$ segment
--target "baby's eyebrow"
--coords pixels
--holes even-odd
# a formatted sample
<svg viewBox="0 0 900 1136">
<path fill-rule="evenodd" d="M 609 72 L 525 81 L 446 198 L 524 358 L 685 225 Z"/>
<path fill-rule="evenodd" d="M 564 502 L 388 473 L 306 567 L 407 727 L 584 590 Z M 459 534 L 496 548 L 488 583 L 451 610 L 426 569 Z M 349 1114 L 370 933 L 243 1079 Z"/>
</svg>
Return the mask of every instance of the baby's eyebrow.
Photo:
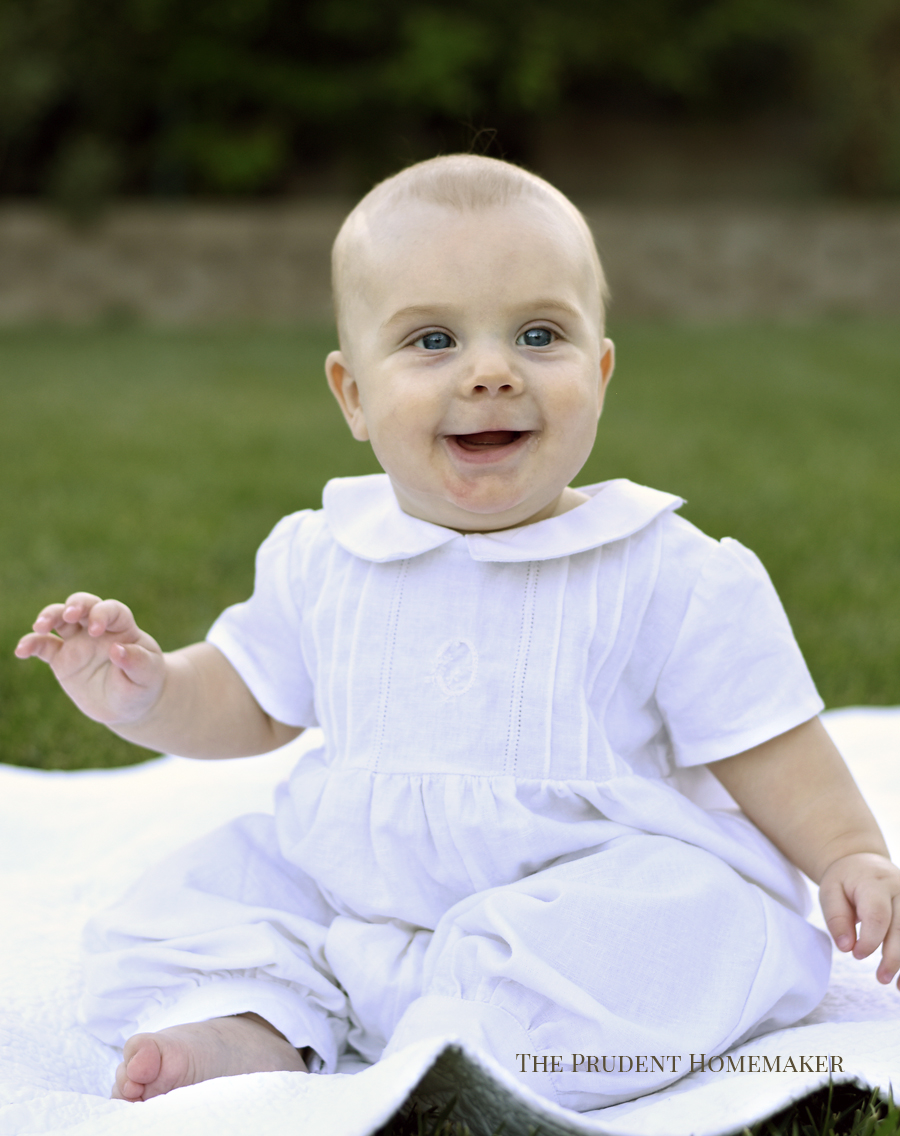
<svg viewBox="0 0 900 1136">
<path fill-rule="evenodd" d="M 436 305 L 410 305 L 395 312 L 382 323 L 381 330 L 385 330 L 411 319 L 431 320 L 444 316 L 452 315 L 455 310 L 452 306 Z M 581 314 L 578 309 L 564 300 L 557 298 L 541 298 L 517 304 L 510 310 L 512 314 L 557 312 L 575 319 L 580 318 Z"/>
<path fill-rule="evenodd" d="M 531 301 L 526 305 L 521 306 L 523 310 L 542 312 L 555 311 L 569 316 L 577 320 L 583 314 L 574 306 L 565 301 L 558 298 L 539 298 Z"/>
<path fill-rule="evenodd" d="M 382 323 L 381 330 L 387 329 L 398 323 L 403 323 L 410 319 L 425 319 L 448 313 L 451 309 L 437 305 L 432 306 L 424 305 L 412 305 L 396 311 Z"/>
</svg>

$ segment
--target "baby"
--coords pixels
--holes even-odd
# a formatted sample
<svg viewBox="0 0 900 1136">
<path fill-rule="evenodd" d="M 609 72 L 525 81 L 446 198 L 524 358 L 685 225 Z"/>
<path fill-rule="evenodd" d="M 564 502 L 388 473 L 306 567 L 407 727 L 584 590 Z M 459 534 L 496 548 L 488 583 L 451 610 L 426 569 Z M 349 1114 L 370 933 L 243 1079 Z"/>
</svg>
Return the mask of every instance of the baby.
<svg viewBox="0 0 900 1136">
<path fill-rule="evenodd" d="M 837 947 L 862 959 L 883 944 L 878 980 L 888 984 L 900 967 L 900 875 L 845 765 L 816 717 L 822 706 L 767 576 L 754 556 L 735 541 L 713 542 L 676 514 L 680 499 L 621 479 L 579 489 L 570 485 L 590 454 L 615 356 L 603 329 L 604 276 L 587 225 L 568 200 L 544 181 L 502 161 L 453 155 L 418 164 L 376 187 L 347 218 L 334 247 L 334 280 L 341 348 L 326 359 L 327 379 L 356 440 L 369 440 L 385 474 L 329 482 L 321 509 L 284 518 L 259 550 L 254 596 L 223 613 L 204 642 L 165 654 L 122 603 L 79 592 L 43 610 L 16 653 L 43 659 L 82 711 L 139 745 L 203 759 L 263 753 L 319 724 L 325 744 L 305 753 L 276 796 L 275 815 L 247 815 L 168 859 L 87 928 L 87 1025 L 106 1042 L 125 1046 L 113 1096 L 137 1102 L 204 1079 L 263 1070 L 335 1071 L 340 1055 L 355 1051 L 371 1062 L 424 1039 L 451 1034 L 484 1051 L 542 1095 L 580 1111 L 647 1094 L 689 1071 L 689 1053 L 716 1054 L 759 1033 L 791 1025 L 816 1007 L 827 987 L 831 944 L 808 922 L 804 873 L 819 885 L 824 918 Z M 571 1061 L 573 1054 L 645 1056 L 631 1073 Z"/>
</svg>

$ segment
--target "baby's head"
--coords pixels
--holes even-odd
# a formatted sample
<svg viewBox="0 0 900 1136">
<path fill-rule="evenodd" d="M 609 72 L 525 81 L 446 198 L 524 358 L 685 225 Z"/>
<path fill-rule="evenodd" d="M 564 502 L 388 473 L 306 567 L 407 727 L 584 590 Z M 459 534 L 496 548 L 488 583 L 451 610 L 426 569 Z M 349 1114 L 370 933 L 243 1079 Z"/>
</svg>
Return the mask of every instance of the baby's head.
<svg viewBox="0 0 900 1136">
<path fill-rule="evenodd" d="M 577 505 L 584 498 L 567 487 L 589 455 L 613 362 L 612 342 L 603 338 L 605 281 L 591 234 L 581 214 L 563 195 L 541 179 L 507 163 L 474 155 L 455 155 L 418 164 L 376 186 L 349 215 L 333 246 L 334 291 L 341 350 L 330 355 L 325 370 L 355 438 L 370 440 L 403 508 L 414 516 L 463 531 L 491 531 L 542 519 Z"/>
</svg>

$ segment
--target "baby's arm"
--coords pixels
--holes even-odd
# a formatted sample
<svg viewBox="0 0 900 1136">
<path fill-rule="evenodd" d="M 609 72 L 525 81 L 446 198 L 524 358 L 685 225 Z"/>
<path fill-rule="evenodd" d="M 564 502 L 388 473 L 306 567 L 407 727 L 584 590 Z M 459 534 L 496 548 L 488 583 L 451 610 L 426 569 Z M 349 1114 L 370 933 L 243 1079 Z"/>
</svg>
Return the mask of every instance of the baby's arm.
<svg viewBox="0 0 900 1136">
<path fill-rule="evenodd" d="M 38 615 L 33 632 L 20 640 L 15 653 L 19 658 L 38 657 L 50 665 L 64 690 L 87 716 L 105 724 L 123 738 L 154 750 L 194 757 L 235 757 L 267 752 L 299 735 L 300 729 L 279 723 L 264 712 L 230 662 L 210 643 L 198 643 L 175 652 L 163 653 L 157 643 L 137 626 L 130 609 L 116 600 L 102 600 L 88 593 L 75 593 L 64 602 L 50 605 Z"/>
<path fill-rule="evenodd" d="M 882 959 L 876 975 L 881 982 L 889 983 L 900 966 L 900 870 L 890 862 L 885 842 L 846 765 L 820 721 L 816 718 L 739 755 L 714 763 L 709 767 L 750 819 L 797 866 L 819 885 L 821 904 L 826 923 L 839 949 L 864 959 L 883 942 Z"/>
</svg>

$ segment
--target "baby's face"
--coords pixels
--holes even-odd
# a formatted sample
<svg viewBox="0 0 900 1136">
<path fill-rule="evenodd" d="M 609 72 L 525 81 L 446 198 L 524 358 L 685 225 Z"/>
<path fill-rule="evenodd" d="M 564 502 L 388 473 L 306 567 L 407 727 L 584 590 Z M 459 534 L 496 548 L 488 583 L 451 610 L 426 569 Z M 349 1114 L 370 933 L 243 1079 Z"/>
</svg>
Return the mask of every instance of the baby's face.
<svg viewBox="0 0 900 1136">
<path fill-rule="evenodd" d="M 326 364 L 329 381 L 357 440 L 369 439 L 404 511 L 428 521 L 462 531 L 490 531 L 537 521 L 571 507 L 581 499 L 567 488 L 590 454 L 613 361 L 612 342 L 601 337 L 598 290 L 589 255 L 575 226 L 551 206 L 530 201 L 468 214 L 416 201 L 375 217 L 353 293 L 345 299 L 344 351 L 331 353 Z"/>
</svg>

